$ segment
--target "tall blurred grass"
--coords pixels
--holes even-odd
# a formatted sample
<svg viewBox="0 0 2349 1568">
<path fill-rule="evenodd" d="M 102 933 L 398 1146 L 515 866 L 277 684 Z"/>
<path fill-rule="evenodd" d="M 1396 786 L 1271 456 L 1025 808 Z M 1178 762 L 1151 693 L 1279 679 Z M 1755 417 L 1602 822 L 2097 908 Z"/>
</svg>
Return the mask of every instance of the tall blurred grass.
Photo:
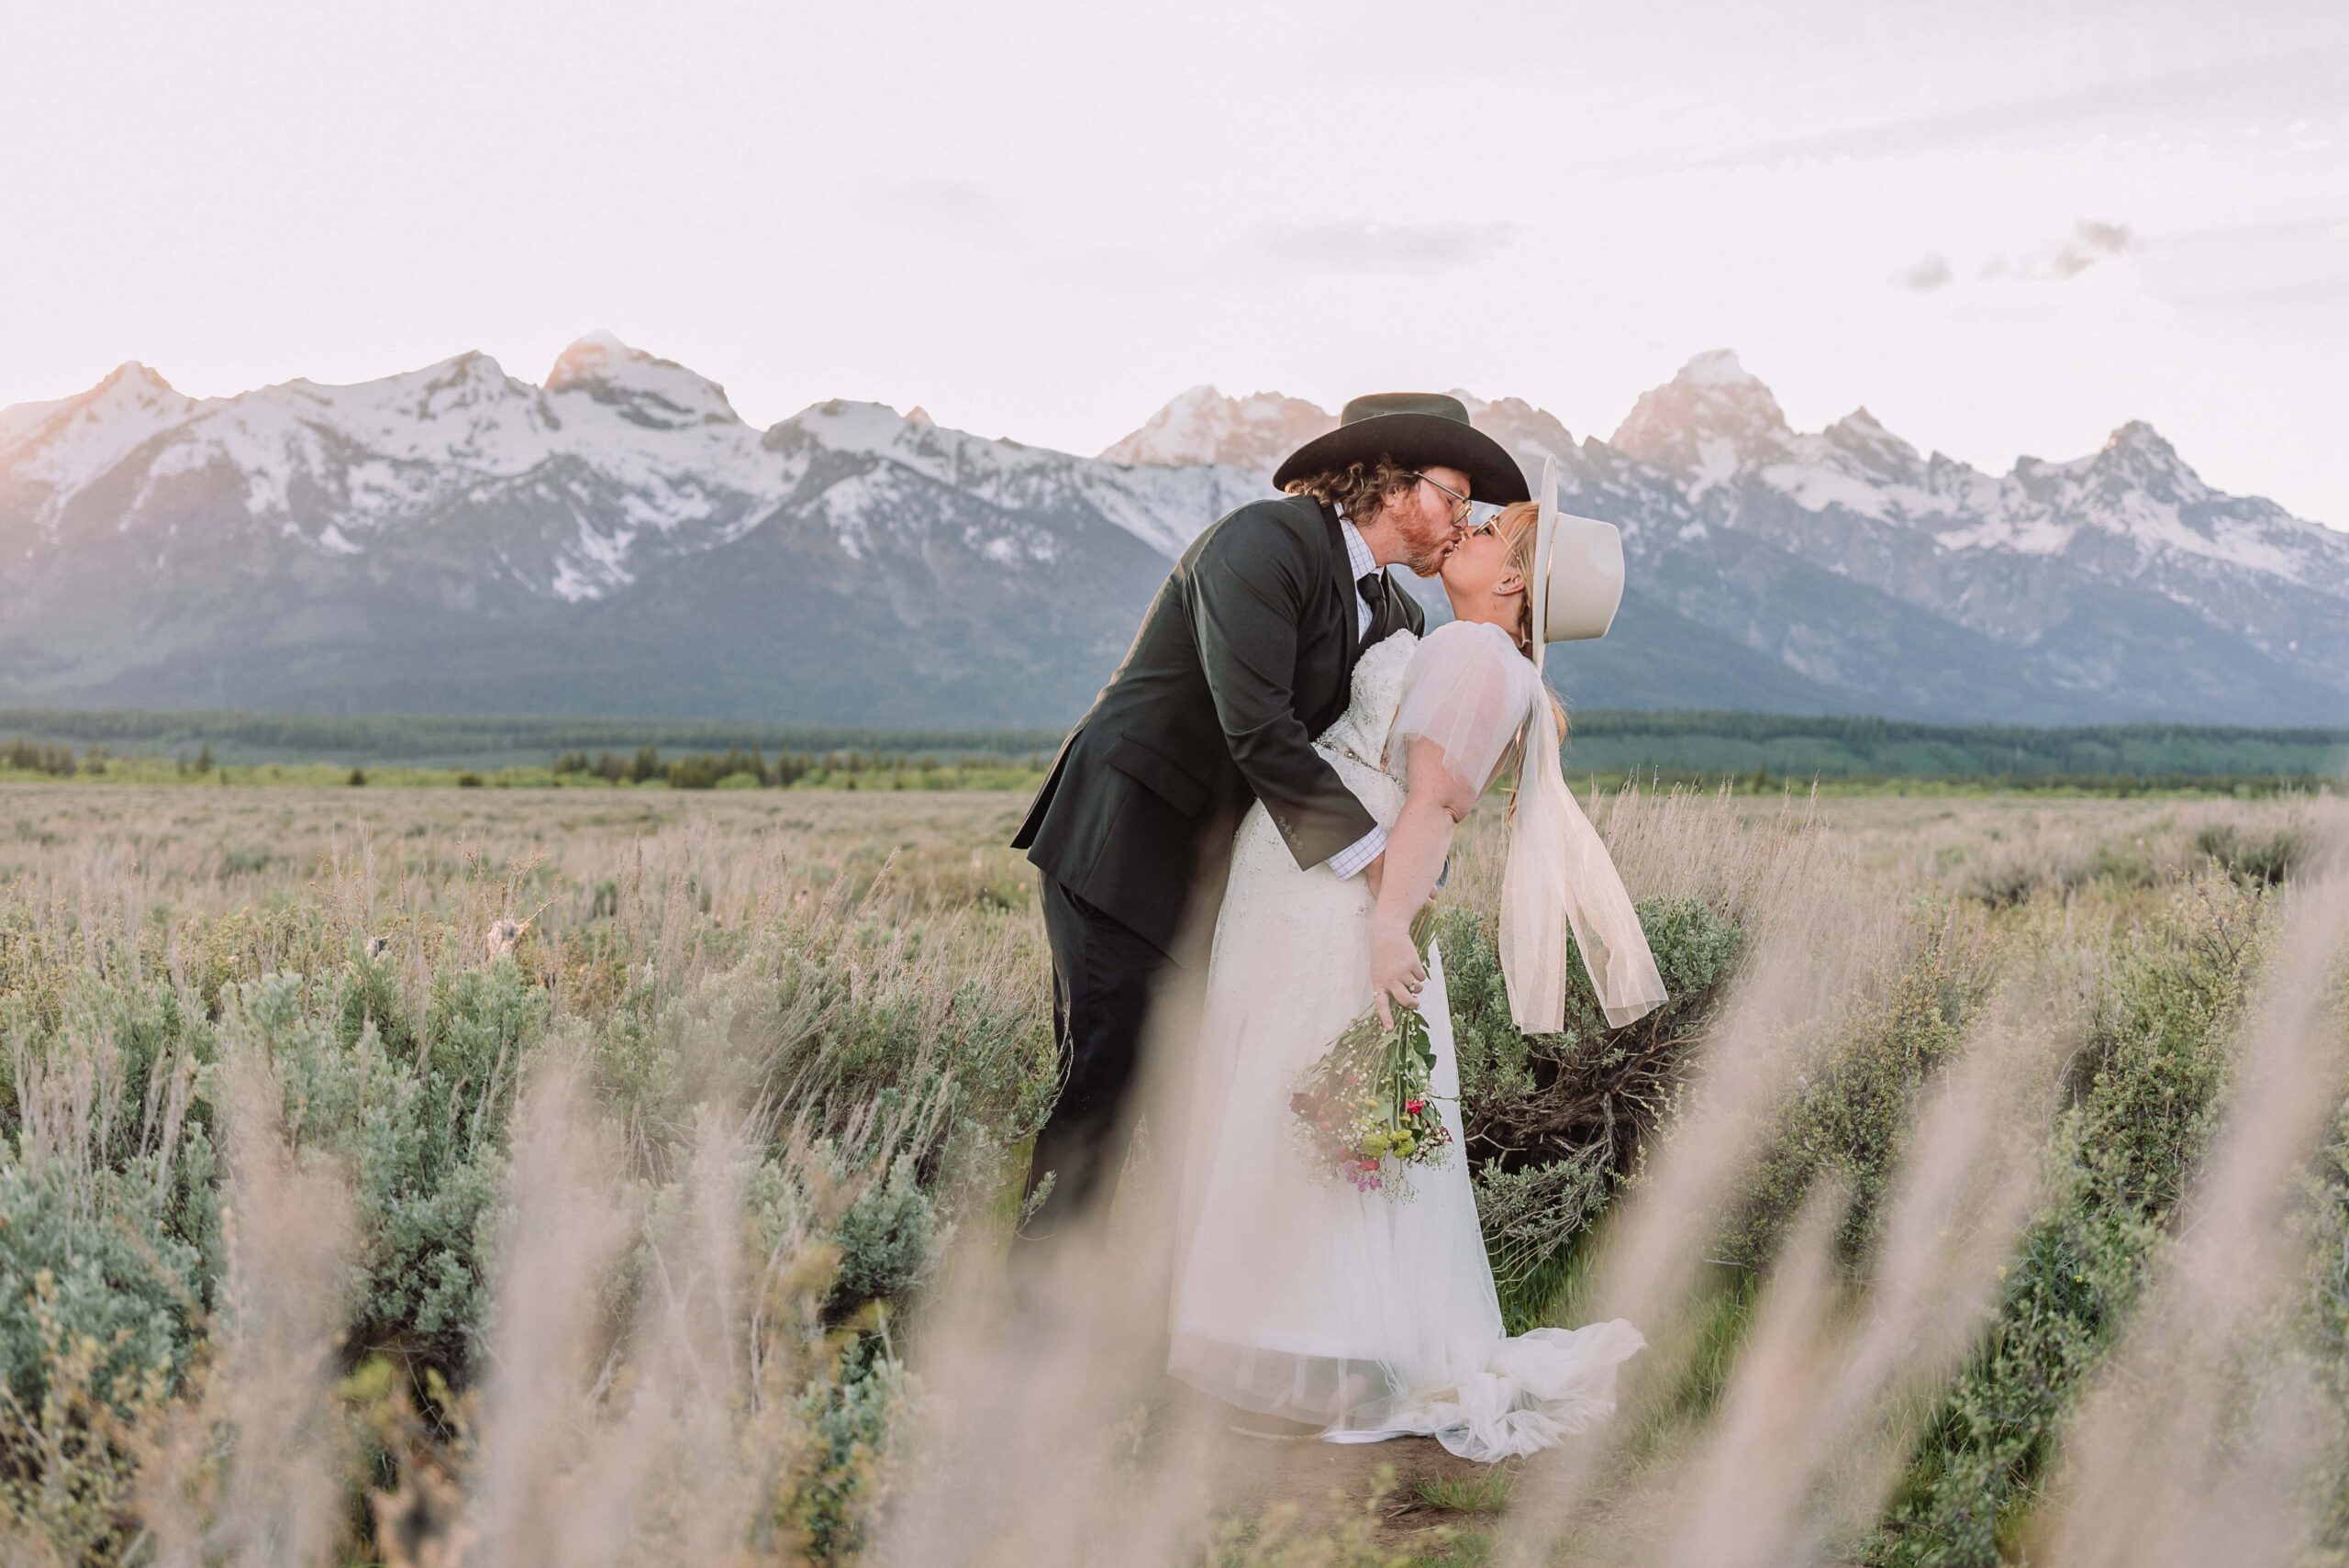
<svg viewBox="0 0 2349 1568">
<path fill-rule="evenodd" d="M 23 1561 L 570 1561 L 846 1560 L 922 1476 L 926 1350 L 964 1305 L 945 1283 L 948 1254 L 999 1248 L 1008 1163 L 1050 1104 L 1046 965 L 1025 866 L 1001 846 L 1019 801 L 999 797 L 445 795 L 7 788 L 0 799 L 0 1545 Z M 1707 1075 L 1722 1049 L 1762 1049 L 1733 1010 L 1773 964 L 1784 1050 L 1755 1091 L 1753 1148 L 1704 1218 L 1688 1351 L 1628 1415 L 1619 1461 L 1589 1496 L 1629 1542 L 1654 1542 L 1638 1499 L 1719 1469 L 1776 1280 L 1815 1229 L 1822 1314 L 1864 1318 L 1898 1256 L 1920 1126 L 1999 1007 L 2043 1003 L 2047 1070 L 2013 1101 L 2039 1151 L 2033 1198 L 1962 1353 L 1877 1435 L 1887 1474 L 1820 1549 L 1880 1562 L 1993 1562 L 2021 1551 L 2071 1413 L 2163 1254 L 2230 1086 L 2234 1037 L 2281 894 L 2310 874 L 2325 803 L 1773 802 L 1679 792 L 1594 800 L 1675 997 L 1658 1016 L 1610 1031 L 1582 995 L 1563 1034 L 1528 1040 L 1508 1029 L 1490 940 L 1498 812 L 1471 819 L 1443 918 L 1479 1200 L 1512 1325 L 1578 1321 L 1597 1306 L 1611 1232 L 1706 1120 Z M 2310 1285 L 2288 1334 L 2349 1410 L 2349 1113 L 2302 1195 Z M 1218 1532 L 1202 1518 L 1192 1549 L 1230 1561 L 1370 1561 L 1385 1549 L 1368 1525 L 1308 1547 L 1279 1529 Z M 1845 962 L 1805 965 L 1797 901 L 1826 893 L 1866 938 Z M 2349 1464 L 2312 1471 L 2313 1538 L 2349 1551 Z"/>
</svg>

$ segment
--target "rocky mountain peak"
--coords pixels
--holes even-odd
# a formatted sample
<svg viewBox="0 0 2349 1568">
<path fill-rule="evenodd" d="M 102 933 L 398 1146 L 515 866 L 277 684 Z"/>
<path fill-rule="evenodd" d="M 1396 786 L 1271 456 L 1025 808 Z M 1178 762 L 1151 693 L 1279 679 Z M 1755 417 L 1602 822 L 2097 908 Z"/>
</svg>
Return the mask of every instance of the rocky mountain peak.
<svg viewBox="0 0 2349 1568">
<path fill-rule="evenodd" d="M 1504 397 L 1488 403 L 1455 390 L 1469 411 L 1473 424 L 1509 450 L 1531 482 L 1538 482 L 1543 457 L 1563 457 L 1577 449 L 1575 439 L 1556 416 L 1519 397 Z"/>
<path fill-rule="evenodd" d="M 1675 377 L 1675 381 L 1700 385 L 1760 388 L 1766 395 L 1766 386 L 1742 366 L 1734 349 L 1719 349 L 1700 352 L 1691 357 Z"/>
<path fill-rule="evenodd" d="M 2195 501 L 2211 494 L 2194 470 L 2179 457 L 2174 447 L 2147 421 L 2132 420 L 2114 430 L 2090 464 L 2091 471 L 2106 484 L 2141 490 L 2159 499 Z"/>
<path fill-rule="evenodd" d="M 721 385 L 680 364 L 630 347 L 609 331 L 598 329 L 573 341 L 560 354 L 543 384 L 549 393 L 578 391 L 613 408 L 633 422 L 651 428 L 678 428 L 696 424 L 740 424 Z"/>
<path fill-rule="evenodd" d="M 1297 446 L 1336 427 L 1336 418 L 1311 402 L 1274 392 L 1258 392 L 1244 397 L 1227 396 L 1210 384 L 1190 387 L 1154 413 L 1143 425 L 1100 452 L 1105 461 L 1133 465 L 1176 466 L 1219 464 L 1256 473 L 1269 473 Z"/>
<path fill-rule="evenodd" d="M 894 447 L 908 427 L 909 420 L 888 405 L 863 400 L 833 398 L 812 405 L 777 425 L 775 430 L 792 429 L 813 435 L 834 450 L 876 452 Z"/>
<path fill-rule="evenodd" d="M 386 404 L 402 417 L 423 421 L 451 419 L 465 423 L 500 419 L 510 403 L 537 403 L 539 390 L 509 375 L 495 358 L 478 350 L 468 350 L 419 370 L 351 387 L 325 387 L 306 381 L 288 384 L 329 405 L 352 409 Z M 266 392 L 246 396 L 265 397 Z"/>
<path fill-rule="evenodd" d="M 2179 462 L 2175 448 L 2146 420 L 2132 420 L 2113 431 L 2110 436 L 2103 450 L 2108 452 L 2126 452 L 2141 455 L 2149 460 L 2176 464 Z"/>
<path fill-rule="evenodd" d="M 171 394 L 176 391 L 161 374 L 141 362 L 131 359 L 118 365 L 101 382 L 95 391 L 101 393 L 111 391 L 134 395 L 155 395 Z"/>
<path fill-rule="evenodd" d="M 478 350 L 468 350 L 426 369 L 434 385 L 451 386 L 464 383 L 500 384 L 510 380 L 500 362 L 493 356 Z"/>
<path fill-rule="evenodd" d="M 87 423 L 165 413 L 175 417 L 193 405 L 193 401 L 178 392 L 162 375 L 138 361 L 126 361 L 110 372 L 96 385 L 75 397 L 42 406 L 59 410 L 72 409 L 77 422 Z"/>
<path fill-rule="evenodd" d="M 1612 446 L 1643 462 L 1676 472 L 1692 473 L 1704 483 L 1720 483 L 1739 470 L 1781 451 L 1791 430 L 1769 387 L 1743 369 L 1732 350 L 1716 350 L 1696 355 L 1666 384 L 1642 394 L 1611 439 Z"/>
<path fill-rule="evenodd" d="M 1820 436 L 1828 445 L 1860 472 L 1873 476 L 1914 483 L 1924 471 L 1925 463 L 1916 447 L 1887 429 L 1864 405 L 1826 428 Z"/>
<path fill-rule="evenodd" d="M 84 483 L 153 436 L 185 417 L 196 405 L 150 367 L 137 361 L 125 361 L 88 391 L 64 399 L 18 405 L 0 410 L 0 471 L 57 486 Z"/>
</svg>

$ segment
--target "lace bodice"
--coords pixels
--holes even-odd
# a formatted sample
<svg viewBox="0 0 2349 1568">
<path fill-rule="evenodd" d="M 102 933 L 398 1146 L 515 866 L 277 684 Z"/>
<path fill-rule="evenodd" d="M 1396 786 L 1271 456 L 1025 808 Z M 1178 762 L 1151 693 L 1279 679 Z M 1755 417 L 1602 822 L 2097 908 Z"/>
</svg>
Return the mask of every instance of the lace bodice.
<svg viewBox="0 0 2349 1568">
<path fill-rule="evenodd" d="M 1353 673 L 1349 706 L 1315 741 L 1316 747 L 1378 772 L 1387 735 L 1402 696 L 1406 675 L 1419 639 L 1410 631 L 1398 631 L 1379 641 L 1361 656 Z"/>
<path fill-rule="evenodd" d="M 1406 632 L 1391 636 L 1364 653 L 1354 670 L 1349 706 L 1315 743 L 1381 824 L 1389 826 L 1399 803 L 1386 798 L 1405 787 L 1403 756 L 1420 740 L 1433 741 L 1442 762 L 1474 795 L 1482 792 L 1520 729 L 1542 687 L 1539 673 L 1501 629 L 1482 622 L 1454 623 L 1420 637 Z"/>
<path fill-rule="evenodd" d="M 1398 630 L 1363 653 L 1353 673 L 1348 706 L 1312 743 L 1381 828 L 1393 828 L 1407 792 L 1398 760 L 1390 760 L 1391 741 L 1399 729 L 1440 740 L 1448 758 L 1459 754 L 1462 775 L 1481 786 L 1539 688 L 1539 676 L 1501 633 L 1477 623 L 1453 623 L 1424 637 Z M 1237 836 L 1225 908 L 1249 905 L 1258 891 L 1257 878 L 1294 874 L 1298 868 L 1260 803 L 1246 814 Z"/>
</svg>

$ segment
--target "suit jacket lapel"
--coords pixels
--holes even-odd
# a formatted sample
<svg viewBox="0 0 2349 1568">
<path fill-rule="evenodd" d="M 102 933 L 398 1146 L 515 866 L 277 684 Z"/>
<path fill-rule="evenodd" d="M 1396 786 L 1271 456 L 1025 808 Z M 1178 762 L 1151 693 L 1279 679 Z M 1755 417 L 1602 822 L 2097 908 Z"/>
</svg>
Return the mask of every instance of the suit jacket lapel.
<svg viewBox="0 0 2349 1568">
<path fill-rule="evenodd" d="M 1338 513 L 1328 502 L 1319 502 L 1330 554 L 1329 577 L 1339 597 L 1338 607 L 1342 640 L 1341 688 L 1350 686 L 1353 671 L 1362 652 L 1360 617 L 1353 607 L 1361 599 L 1350 571 L 1350 560 L 1339 526 Z"/>
</svg>

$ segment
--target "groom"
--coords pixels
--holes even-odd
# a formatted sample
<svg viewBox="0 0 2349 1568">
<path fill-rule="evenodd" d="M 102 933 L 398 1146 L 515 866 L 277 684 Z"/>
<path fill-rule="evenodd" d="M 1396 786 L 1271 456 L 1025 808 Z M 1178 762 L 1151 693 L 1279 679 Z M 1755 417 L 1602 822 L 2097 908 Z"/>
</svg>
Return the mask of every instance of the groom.
<svg viewBox="0 0 2349 1568">
<path fill-rule="evenodd" d="M 1357 398 L 1345 406 L 1339 428 L 1297 450 L 1273 476 L 1284 497 L 1248 504 L 1209 526 L 1183 554 L 1147 612 L 1128 654 L 1065 742 L 1013 842 L 1040 868 L 1041 906 L 1053 966 L 1053 1018 L 1063 1084 L 1055 1107 L 1036 1139 L 1028 1187 L 1031 1208 L 1014 1250 L 1014 1270 L 1032 1273 L 1052 1239 L 1088 1219 L 1110 1196 L 1136 1120 L 1135 1086 L 1151 1009 L 1180 966 L 1203 962 L 1220 902 L 1233 835 L 1250 803 L 1261 799 L 1298 866 L 1378 880 L 1386 834 L 1309 742 L 1346 708 L 1353 671 L 1363 651 L 1396 629 L 1422 629 L 1421 609 L 1384 571 L 1391 563 L 1433 576 L 1464 523 L 1471 500 L 1505 503 L 1530 498 L 1523 474 L 1503 447 L 1471 426 L 1461 401 L 1442 395 L 1390 394 Z"/>
</svg>

